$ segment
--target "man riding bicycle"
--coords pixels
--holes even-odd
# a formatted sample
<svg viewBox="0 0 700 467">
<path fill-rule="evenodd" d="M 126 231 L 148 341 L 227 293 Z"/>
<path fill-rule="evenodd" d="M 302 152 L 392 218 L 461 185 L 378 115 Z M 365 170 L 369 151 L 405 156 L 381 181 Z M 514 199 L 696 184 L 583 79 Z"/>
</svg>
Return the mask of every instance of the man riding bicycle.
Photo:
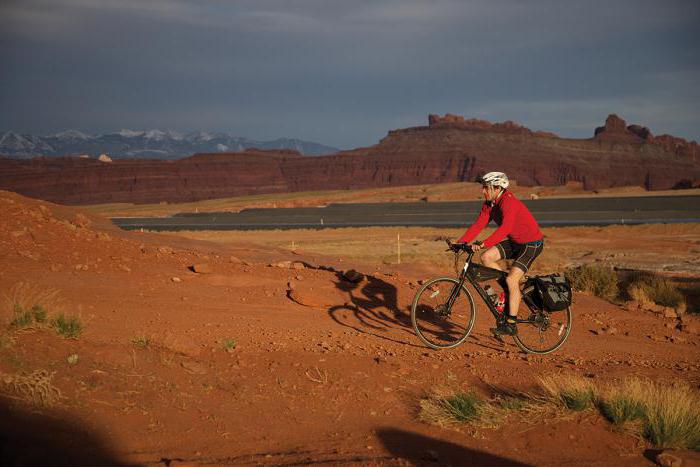
<svg viewBox="0 0 700 467">
<path fill-rule="evenodd" d="M 485 249 L 481 256 L 483 264 L 488 267 L 502 270 L 497 262 L 502 259 L 514 259 L 513 267 L 509 271 L 506 281 L 508 296 L 506 311 L 507 317 L 495 330 L 496 334 L 516 335 L 516 319 L 521 298 L 519 283 L 543 249 L 543 236 L 536 221 L 526 206 L 507 189 L 509 185 L 508 177 L 503 172 L 489 172 L 479 179 L 485 201 L 476 220 L 456 242 L 470 244 L 491 220 L 499 226 L 496 231 L 482 242 L 471 243 L 474 252 Z"/>
</svg>

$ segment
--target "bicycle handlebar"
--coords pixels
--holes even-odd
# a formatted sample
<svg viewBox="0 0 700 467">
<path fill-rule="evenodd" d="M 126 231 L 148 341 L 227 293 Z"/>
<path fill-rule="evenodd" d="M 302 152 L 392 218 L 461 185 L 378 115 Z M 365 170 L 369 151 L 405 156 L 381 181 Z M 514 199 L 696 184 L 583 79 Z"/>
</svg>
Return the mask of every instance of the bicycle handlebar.
<svg viewBox="0 0 700 467">
<path fill-rule="evenodd" d="M 449 249 L 445 251 L 454 251 L 452 252 L 464 251 L 468 253 L 473 253 L 473 250 L 470 244 L 464 243 L 453 243 L 448 239 L 445 240 Z M 474 242 L 477 243 L 481 243 L 479 242 Z"/>
</svg>

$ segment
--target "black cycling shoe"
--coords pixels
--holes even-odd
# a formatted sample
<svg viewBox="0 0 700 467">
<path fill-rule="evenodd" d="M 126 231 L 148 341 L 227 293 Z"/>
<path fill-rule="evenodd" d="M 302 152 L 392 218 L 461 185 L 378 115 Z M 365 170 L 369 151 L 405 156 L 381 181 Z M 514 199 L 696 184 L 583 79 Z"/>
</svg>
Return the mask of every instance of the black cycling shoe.
<svg viewBox="0 0 700 467">
<path fill-rule="evenodd" d="M 515 319 L 509 318 L 508 319 L 498 323 L 497 327 L 494 331 L 494 334 L 499 335 L 517 335 L 517 330 L 516 323 Z"/>
</svg>

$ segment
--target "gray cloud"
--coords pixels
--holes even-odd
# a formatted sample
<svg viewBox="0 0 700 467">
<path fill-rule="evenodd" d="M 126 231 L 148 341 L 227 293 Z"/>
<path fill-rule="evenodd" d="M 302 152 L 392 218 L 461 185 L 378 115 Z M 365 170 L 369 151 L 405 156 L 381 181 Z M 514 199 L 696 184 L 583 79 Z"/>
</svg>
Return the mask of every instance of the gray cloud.
<svg viewBox="0 0 700 467">
<path fill-rule="evenodd" d="M 94 133 L 125 127 L 220 130 L 259 139 L 292 136 L 344 147 L 371 145 L 393 128 L 424 124 L 428 113 L 452 112 L 475 117 L 516 120 L 535 129 L 545 129 L 573 137 L 589 136 L 611 111 L 656 131 L 700 140 L 700 97 L 696 89 L 700 70 L 699 5 L 691 1 L 529 1 L 372 0 L 349 2 L 334 0 L 245 0 L 229 2 L 210 0 L 27 0 L 0 2 L 0 102 L 5 110 L 0 116 L 0 128 L 39 133 L 75 128 Z"/>
</svg>

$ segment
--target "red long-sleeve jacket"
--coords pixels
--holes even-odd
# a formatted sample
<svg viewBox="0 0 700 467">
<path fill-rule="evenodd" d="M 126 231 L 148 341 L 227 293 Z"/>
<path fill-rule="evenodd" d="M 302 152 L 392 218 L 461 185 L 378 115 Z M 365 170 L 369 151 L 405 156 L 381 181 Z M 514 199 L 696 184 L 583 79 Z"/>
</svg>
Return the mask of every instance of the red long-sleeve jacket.
<svg viewBox="0 0 700 467">
<path fill-rule="evenodd" d="M 505 191 L 493 205 L 484 203 L 475 223 L 470 226 L 457 242 L 470 243 L 484 229 L 491 219 L 500 227 L 482 243 L 486 248 L 496 245 L 507 236 L 514 242 L 520 244 L 541 240 L 543 236 L 536 221 L 526 206 L 509 191 Z"/>
</svg>

